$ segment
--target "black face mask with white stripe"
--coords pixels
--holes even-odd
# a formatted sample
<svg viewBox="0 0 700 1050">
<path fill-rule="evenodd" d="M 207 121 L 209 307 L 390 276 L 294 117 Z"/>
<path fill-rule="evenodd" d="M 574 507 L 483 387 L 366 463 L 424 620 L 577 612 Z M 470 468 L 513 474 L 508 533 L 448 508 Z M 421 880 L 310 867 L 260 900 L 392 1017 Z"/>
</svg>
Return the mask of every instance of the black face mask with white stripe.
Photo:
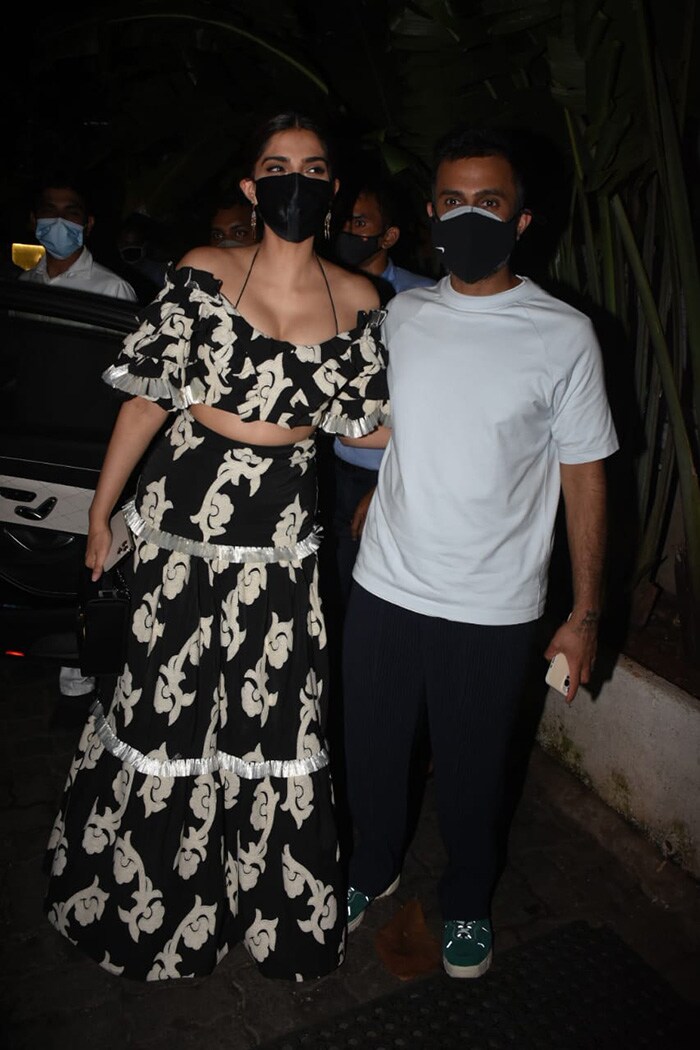
<svg viewBox="0 0 700 1050">
<path fill-rule="evenodd" d="M 508 260 L 517 240 L 517 225 L 519 213 L 505 222 L 491 212 L 477 207 L 462 206 L 452 209 L 431 224 L 431 237 L 434 250 L 447 271 L 466 283 L 474 283 L 489 276 L 501 268 Z"/>
</svg>

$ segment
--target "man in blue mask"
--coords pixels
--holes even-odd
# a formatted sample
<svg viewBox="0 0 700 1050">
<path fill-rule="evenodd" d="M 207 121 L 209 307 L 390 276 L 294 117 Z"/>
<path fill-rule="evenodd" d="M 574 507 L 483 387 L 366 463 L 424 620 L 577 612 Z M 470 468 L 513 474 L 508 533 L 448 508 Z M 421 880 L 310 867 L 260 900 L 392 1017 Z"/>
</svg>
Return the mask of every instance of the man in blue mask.
<svg viewBox="0 0 700 1050">
<path fill-rule="evenodd" d="M 33 268 L 22 272 L 17 279 L 47 286 L 55 286 L 77 291 L 88 292 L 133 301 L 137 298 L 133 287 L 124 279 L 106 267 L 95 261 L 85 242 L 93 228 L 94 222 L 85 193 L 74 180 L 62 173 L 45 179 L 38 187 L 34 195 L 30 221 L 37 241 L 45 247 L 45 254 Z M 78 667 L 65 666 L 60 669 L 59 688 L 63 697 L 87 697 L 94 691 L 95 678 L 84 676 Z"/>
<path fill-rule="evenodd" d="M 547 661 L 562 653 L 569 667 L 568 702 L 590 678 L 597 645 L 606 534 L 606 459 L 619 447 L 606 394 L 601 353 L 590 318 L 511 269 L 510 254 L 531 221 L 510 139 L 499 133 L 465 128 L 449 133 L 436 147 L 430 216 L 432 241 L 446 275 L 431 287 L 410 290 L 389 301 L 382 335 L 387 348 L 392 430 L 364 525 L 345 622 L 343 672 L 347 791 L 357 839 L 350 862 L 347 919 L 352 932 L 374 900 L 397 889 L 406 845 L 410 761 L 416 733 L 427 709 L 437 810 L 447 858 L 439 886 L 444 969 L 453 978 L 479 978 L 492 960 L 491 902 L 500 867 L 507 814 L 506 784 L 511 738 L 534 656 L 544 679 Z M 546 643 L 540 637 L 559 496 L 564 501 L 572 580 L 572 612 Z"/>
<path fill-rule="evenodd" d="M 57 286 L 135 301 L 137 297 L 132 286 L 120 276 L 96 261 L 86 244 L 94 225 L 94 217 L 90 210 L 86 195 L 77 183 L 66 175 L 58 174 L 44 180 L 34 193 L 30 221 L 31 227 L 38 242 L 44 246 L 45 254 L 35 267 L 22 273 L 18 279 L 46 285 Z"/>
</svg>

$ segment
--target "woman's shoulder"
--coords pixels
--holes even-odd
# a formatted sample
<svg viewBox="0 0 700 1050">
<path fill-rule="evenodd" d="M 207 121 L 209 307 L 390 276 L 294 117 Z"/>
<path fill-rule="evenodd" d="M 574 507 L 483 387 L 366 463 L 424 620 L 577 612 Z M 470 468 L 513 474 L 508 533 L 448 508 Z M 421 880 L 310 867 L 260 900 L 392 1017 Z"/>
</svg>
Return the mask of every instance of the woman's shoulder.
<svg viewBox="0 0 700 1050">
<path fill-rule="evenodd" d="M 345 311 L 353 315 L 372 311 L 380 307 L 380 298 L 376 288 L 372 281 L 363 275 L 351 272 L 340 266 L 324 259 L 323 264 L 333 291 L 334 298 L 341 303 Z"/>
<path fill-rule="evenodd" d="M 200 246 L 191 249 L 185 253 L 176 265 L 176 269 L 188 268 L 208 272 L 220 281 L 224 281 L 232 275 L 249 268 L 253 253 L 253 247 L 243 247 L 231 250 L 213 246 Z"/>
</svg>

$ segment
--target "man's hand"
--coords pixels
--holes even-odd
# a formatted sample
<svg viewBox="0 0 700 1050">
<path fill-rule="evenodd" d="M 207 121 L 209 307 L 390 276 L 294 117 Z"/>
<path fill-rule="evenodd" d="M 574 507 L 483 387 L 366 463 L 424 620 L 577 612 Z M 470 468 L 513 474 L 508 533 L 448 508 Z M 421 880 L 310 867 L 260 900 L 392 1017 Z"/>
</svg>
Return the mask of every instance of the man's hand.
<svg viewBox="0 0 700 1050">
<path fill-rule="evenodd" d="M 580 684 L 585 684 L 589 682 L 596 657 L 599 613 L 595 610 L 586 610 L 582 612 L 574 611 L 568 620 L 558 628 L 544 654 L 546 660 L 550 661 L 559 651 L 565 655 L 569 665 L 570 675 L 569 690 L 566 697 L 567 703 L 572 703 Z"/>
<path fill-rule="evenodd" d="M 351 535 L 354 540 L 359 540 L 361 536 L 369 507 L 375 488 L 373 488 L 361 498 L 356 507 L 350 525 Z"/>
</svg>

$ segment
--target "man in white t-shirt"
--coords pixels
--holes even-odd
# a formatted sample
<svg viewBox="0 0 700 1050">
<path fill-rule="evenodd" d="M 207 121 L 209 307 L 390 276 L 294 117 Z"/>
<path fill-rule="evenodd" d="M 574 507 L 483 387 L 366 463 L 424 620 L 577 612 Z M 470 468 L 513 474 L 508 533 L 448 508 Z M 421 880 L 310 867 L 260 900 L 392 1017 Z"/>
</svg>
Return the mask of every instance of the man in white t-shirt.
<svg viewBox="0 0 700 1050">
<path fill-rule="evenodd" d="M 510 269 L 509 254 L 531 220 L 509 140 L 500 134 L 459 128 L 438 143 L 435 154 L 431 236 L 448 275 L 432 287 L 410 290 L 388 303 L 384 337 L 388 351 L 392 428 L 364 525 L 345 624 L 343 665 L 347 783 L 356 841 L 349 872 L 348 927 L 356 928 L 372 901 L 397 887 L 406 844 L 408 783 L 414 732 L 427 705 L 439 822 L 448 858 L 439 888 L 443 922 L 443 965 L 450 976 L 475 978 L 487 971 L 492 957 L 491 900 L 498 873 L 508 746 L 544 608 L 557 507 L 563 493 L 572 571 L 573 609 L 543 652 L 546 659 L 563 652 L 569 664 L 569 703 L 590 676 L 596 650 L 606 532 L 606 459 L 619 447 L 605 391 L 600 349 L 590 319 Z"/>
<path fill-rule="evenodd" d="M 30 220 L 35 237 L 45 247 L 45 254 L 33 268 L 19 275 L 19 280 L 76 291 L 87 292 L 136 302 L 137 297 L 133 287 L 119 275 L 96 261 L 85 244 L 94 226 L 94 219 L 85 190 L 67 173 L 56 173 L 46 176 L 34 192 Z M 81 674 L 80 668 L 65 666 L 59 670 L 59 690 L 64 697 L 88 696 L 95 688 L 95 679 Z"/>
</svg>

